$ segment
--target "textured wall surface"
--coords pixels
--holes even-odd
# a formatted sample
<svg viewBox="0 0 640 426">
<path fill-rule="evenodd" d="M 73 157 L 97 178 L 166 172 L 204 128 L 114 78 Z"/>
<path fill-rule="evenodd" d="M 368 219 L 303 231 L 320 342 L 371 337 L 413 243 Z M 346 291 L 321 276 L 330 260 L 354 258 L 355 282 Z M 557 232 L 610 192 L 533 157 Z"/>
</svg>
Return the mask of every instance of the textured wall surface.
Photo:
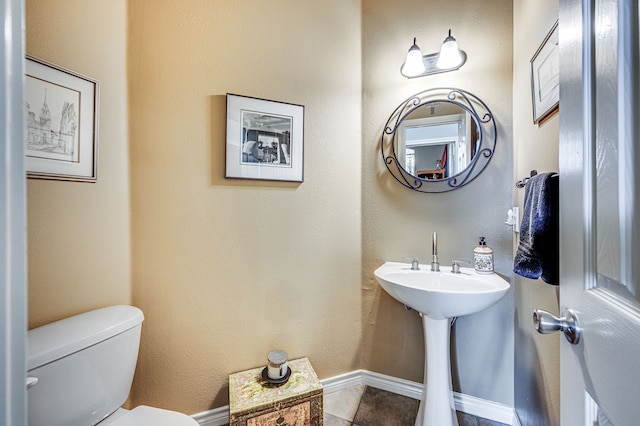
<svg viewBox="0 0 640 426">
<path fill-rule="evenodd" d="M 110 304 L 128 304 L 131 300 L 130 219 L 126 58 L 126 1 L 94 2 L 71 0 L 51 2 L 36 0 L 27 0 L 26 5 L 26 42 L 28 54 L 100 81 L 99 147 L 98 183 L 84 183 L 28 179 L 28 228 L 29 328 Z M 33 110 L 39 111 L 41 105 L 31 105 Z"/>
<path fill-rule="evenodd" d="M 356 1 L 300 2 L 285 0 L 263 2 L 245 1 L 134 1 L 129 3 L 129 51 L 131 178 L 133 247 L 133 302 L 147 314 L 132 402 L 157 405 L 193 413 L 228 403 L 228 373 L 264 365 L 268 351 L 282 348 L 293 358 L 307 355 L 321 378 L 359 369 L 361 336 L 360 247 L 361 106 L 360 3 Z M 226 92 L 305 105 L 304 183 L 225 179 Z"/>
<path fill-rule="evenodd" d="M 382 291 L 372 274 L 382 262 L 414 255 L 427 262 L 434 230 L 439 233 L 441 262 L 470 258 L 481 234 L 496 251 L 496 271 L 511 281 L 512 233 L 503 223 L 513 201 L 514 105 L 530 109 L 529 92 L 511 96 L 513 9 L 511 1 L 428 3 L 412 0 L 400 9 L 391 2 L 334 0 L 322 2 L 270 1 L 143 1 L 92 3 L 64 0 L 53 5 L 37 0 L 27 0 L 27 52 L 101 81 L 99 182 L 92 184 L 29 180 L 30 325 L 35 326 L 79 312 L 114 303 L 133 303 L 145 312 L 141 350 L 131 401 L 194 413 L 227 404 L 227 374 L 263 364 L 269 349 L 287 349 L 291 357 L 308 356 L 322 378 L 361 368 L 421 382 L 424 348 L 421 320 Z M 382 128 L 393 109 L 410 94 L 438 86 L 456 86 L 480 96 L 495 114 L 499 135 L 495 156 L 487 170 L 473 184 L 449 194 L 418 194 L 403 187 L 389 175 L 381 159 L 378 143 Z M 226 92 L 305 105 L 304 183 L 233 180 L 224 178 Z M 513 292 L 486 312 L 459 319 L 453 332 L 454 388 L 464 393 L 513 406 Z M 450 27 L 469 57 L 467 64 L 457 72 L 408 81 L 399 74 L 399 67 L 414 35 L 425 53 L 437 50 Z"/>
<path fill-rule="evenodd" d="M 363 368 L 415 381 L 423 381 L 424 341 L 420 317 L 414 312 L 410 312 L 384 292 L 375 280 L 373 270 L 385 261 L 401 261 L 404 256 L 416 256 L 424 263 L 430 263 L 432 233 L 438 231 L 440 263 L 449 264 L 454 259 L 471 259 L 479 236 L 484 236 L 495 251 L 496 272 L 511 281 L 512 234 L 504 222 L 512 200 L 513 175 L 512 166 L 512 1 L 466 2 L 407 1 L 400 8 L 394 2 L 365 0 L 363 4 L 363 212 L 363 323 L 364 329 Z M 393 179 L 382 161 L 379 143 L 383 128 L 390 114 L 408 96 L 429 88 L 442 86 L 455 87 L 468 90 L 486 102 L 494 114 L 499 133 L 495 155 L 487 169 L 471 184 L 450 193 L 424 194 L 409 190 Z M 459 318 L 453 331 L 452 355 L 454 388 L 463 393 L 509 405 L 513 405 L 513 295 L 511 291 L 501 302 L 481 313 Z M 468 57 L 467 63 L 458 71 L 410 80 L 401 76 L 399 69 L 415 36 L 424 54 L 438 51 L 449 28 Z"/>
<path fill-rule="evenodd" d="M 534 331 L 531 319 L 533 309 L 540 308 L 559 315 L 557 288 L 549 285 L 540 280 L 534 281 L 514 275 L 516 321 L 515 336 L 515 407 L 523 426 L 543 426 L 560 424 L 559 357 L 560 334 L 541 335 Z M 513 82 L 514 124 L 514 168 L 516 179 L 523 179 L 533 168 L 541 172 L 558 170 L 558 114 L 552 116 L 540 126 L 533 124 L 532 114 L 530 61 L 558 17 L 558 1 L 552 2 L 543 7 L 536 1 L 527 0 L 514 2 L 514 73 Z M 514 203 L 522 209 L 524 204 L 524 189 L 515 189 Z"/>
</svg>

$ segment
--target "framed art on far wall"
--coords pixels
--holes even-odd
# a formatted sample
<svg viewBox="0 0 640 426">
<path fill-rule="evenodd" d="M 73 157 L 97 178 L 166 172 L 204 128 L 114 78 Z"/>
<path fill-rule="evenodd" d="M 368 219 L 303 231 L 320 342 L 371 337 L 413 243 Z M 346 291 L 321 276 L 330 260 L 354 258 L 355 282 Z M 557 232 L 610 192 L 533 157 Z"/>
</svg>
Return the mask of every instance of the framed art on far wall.
<svg viewBox="0 0 640 426">
<path fill-rule="evenodd" d="M 559 54 L 558 21 L 556 21 L 531 60 L 531 79 L 533 110 L 533 120 L 534 124 L 539 124 L 553 113 L 559 109 Z"/>
<path fill-rule="evenodd" d="M 99 84 L 96 80 L 27 55 L 25 66 L 25 118 L 26 122 L 25 147 L 27 177 L 31 178 L 91 182 L 95 182 L 97 178 L 98 106 Z"/>
<path fill-rule="evenodd" d="M 303 182 L 304 106 L 231 94 L 227 94 L 226 155 L 226 178 L 292 181 Z"/>
</svg>

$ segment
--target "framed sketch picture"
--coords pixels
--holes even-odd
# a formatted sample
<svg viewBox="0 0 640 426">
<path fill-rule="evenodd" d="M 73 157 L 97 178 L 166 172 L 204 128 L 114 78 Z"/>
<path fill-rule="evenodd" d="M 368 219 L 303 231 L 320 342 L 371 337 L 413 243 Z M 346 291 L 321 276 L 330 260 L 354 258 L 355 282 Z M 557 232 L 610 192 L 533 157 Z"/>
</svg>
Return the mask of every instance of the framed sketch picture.
<svg viewBox="0 0 640 426">
<path fill-rule="evenodd" d="M 559 62 L 558 21 L 556 21 L 552 28 L 531 60 L 531 79 L 533 110 L 533 120 L 536 125 L 559 109 Z"/>
<path fill-rule="evenodd" d="M 303 182 L 303 173 L 304 106 L 231 94 L 227 94 L 226 157 L 226 178 L 275 180 Z"/>
<path fill-rule="evenodd" d="M 98 105 L 99 83 L 93 79 L 27 55 L 25 67 L 25 117 L 26 121 L 25 148 L 27 177 L 31 178 L 93 182 L 97 180 Z"/>
</svg>

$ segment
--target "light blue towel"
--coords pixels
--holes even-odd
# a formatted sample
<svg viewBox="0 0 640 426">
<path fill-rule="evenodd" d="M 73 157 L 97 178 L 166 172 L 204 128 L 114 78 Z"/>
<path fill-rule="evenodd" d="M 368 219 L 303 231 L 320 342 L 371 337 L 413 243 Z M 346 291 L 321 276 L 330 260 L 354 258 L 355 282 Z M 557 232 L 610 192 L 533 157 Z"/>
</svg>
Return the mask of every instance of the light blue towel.
<svg viewBox="0 0 640 426">
<path fill-rule="evenodd" d="M 524 205 L 519 244 L 514 261 L 514 273 L 530 279 L 536 279 L 540 278 L 548 284 L 559 285 L 559 181 L 557 173 L 542 173 L 531 177 L 526 184 Z"/>
</svg>

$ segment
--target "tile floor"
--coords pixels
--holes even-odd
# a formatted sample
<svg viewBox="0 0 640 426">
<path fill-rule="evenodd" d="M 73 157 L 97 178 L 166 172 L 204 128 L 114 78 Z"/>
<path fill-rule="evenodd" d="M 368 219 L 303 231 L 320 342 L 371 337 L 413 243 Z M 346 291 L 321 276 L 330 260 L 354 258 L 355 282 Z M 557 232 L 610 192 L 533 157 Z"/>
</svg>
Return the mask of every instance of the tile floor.
<svg viewBox="0 0 640 426">
<path fill-rule="evenodd" d="M 419 401 L 411 398 L 367 386 L 363 385 L 324 395 L 324 426 L 413 426 L 418 411 Z M 506 426 L 504 424 L 458 412 L 458 419 L 460 426 Z"/>
</svg>

